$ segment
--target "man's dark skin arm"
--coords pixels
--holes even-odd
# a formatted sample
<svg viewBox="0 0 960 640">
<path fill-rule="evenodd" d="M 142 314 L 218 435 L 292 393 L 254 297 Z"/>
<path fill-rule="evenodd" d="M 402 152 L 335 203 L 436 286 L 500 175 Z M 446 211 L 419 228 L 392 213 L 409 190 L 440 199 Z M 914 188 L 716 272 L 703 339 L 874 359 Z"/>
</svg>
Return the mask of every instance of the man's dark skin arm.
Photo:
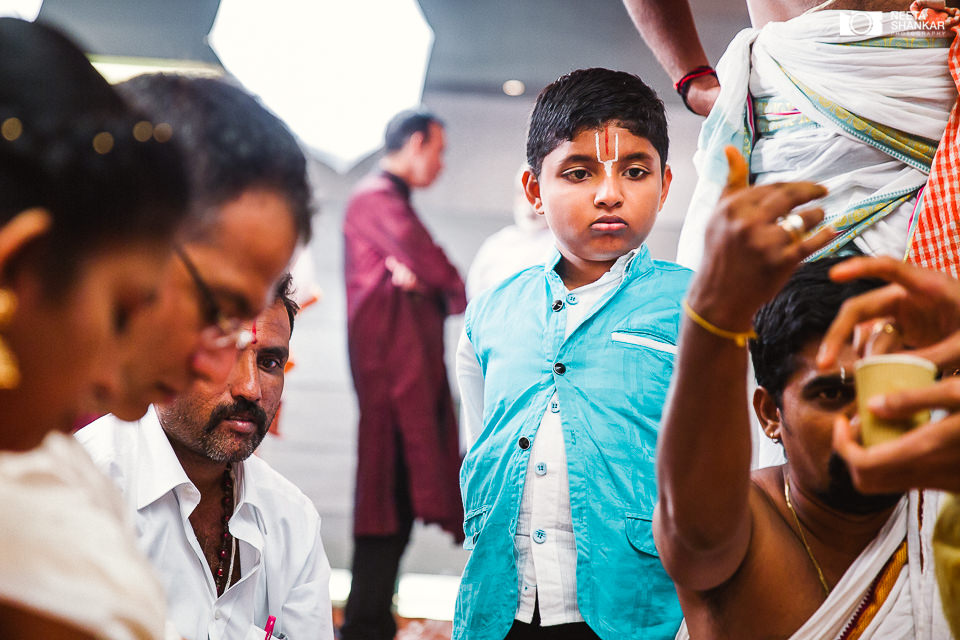
<svg viewBox="0 0 960 640">
<path fill-rule="evenodd" d="M 671 79 L 675 83 L 691 70 L 710 63 L 699 38 L 688 0 L 624 0 L 624 4 L 641 36 Z M 749 11 L 752 26 L 760 28 L 769 22 L 787 21 L 823 4 L 820 0 L 747 0 L 746 4 Z M 708 75 L 691 80 L 687 100 L 695 113 L 707 116 L 719 94 L 720 86 L 716 78 Z M 907 11 L 912 0 L 835 0 L 820 8 L 871 11 Z M 956 6 L 960 0 L 950 0 L 946 6 Z"/>
<path fill-rule="evenodd" d="M 681 588 L 700 592 L 725 584 L 743 562 L 751 540 L 750 483 L 751 427 L 746 400 L 747 348 L 706 331 L 686 317 L 683 325 L 672 390 L 659 440 L 657 467 L 660 498 L 654 517 L 654 534 L 664 567 Z M 688 292 L 689 305 L 712 324 L 732 332 L 749 332 L 754 312 L 780 289 L 800 261 L 834 236 L 828 228 L 801 242 L 790 243 L 788 233 L 771 223 L 794 207 L 826 194 L 823 188 L 811 182 L 747 187 L 748 168 L 745 161 L 732 146 L 726 149 L 731 175 L 708 231 L 704 261 Z M 808 230 L 823 218 L 822 210 L 810 209 L 801 214 Z"/>
<path fill-rule="evenodd" d="M 700 66 L 709 65 L 709 61 L 701 44 L 689 4 L 686 0 L 673 0 L 666 2 L 659 0 L 624 0 L 625 6 L 638 31 L 674 84 L 690 71 Z M 687 99 L 694 111 L 700 115 L 707 116 L 719 93 L 720 85 L 713 75 L 705 75 L 690 81 Z"/>
</svg>

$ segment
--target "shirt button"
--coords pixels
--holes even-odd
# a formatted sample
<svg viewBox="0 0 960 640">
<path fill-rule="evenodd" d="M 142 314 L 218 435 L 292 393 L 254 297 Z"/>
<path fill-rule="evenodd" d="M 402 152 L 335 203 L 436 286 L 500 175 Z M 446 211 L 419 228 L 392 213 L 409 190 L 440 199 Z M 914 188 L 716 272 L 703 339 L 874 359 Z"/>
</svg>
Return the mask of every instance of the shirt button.
<svg viewBox="0 0 960 640">
<path fill-rule="evenodd" d="M 559 375 L 563 375 L 566 371 L 566 366 L 562 363 L 558 362 L 554 365 L 553 369 L 555 373 Z"/>
<path fill-rule="evenodd" d="M 545 531 L 541 529 L 539 529 L 533 532 L 532 537 L 533 541 L 538 544 L 543 544 L 546 540 L 547 535 Z"/>
<path fill-rule="evenodd" d="M 530 441 L 527 437 L 523 436 L 518 439 L 518 446 L 523 450 L 527 450 L 530 446 Z"/>
<path fill-rule="evenodd" d="M 559 413 L 560 409 L 559 402 L 556 400 L 552 400 L 550 403 L 550 411 L 553 413 Z"/>
<path fill-rule="evenodd" d="M 222 619 L 223 615 L 221 611 L 218 609 L 217 609 L 214 614 L 214 618 L 218 620 Z"/>
<path fill-rule="evenodd" d="M 578 304 L 579 300 L 576 294 L 571 293 L 566 296 L 566 300 L 568 304 L 573 305 L 574 305 Z"/>
<path fill-rule="evenodd" d="M 552 305 L 552 309 L 554 312 L 558 312 L 562 310 L 564 306 L 564 304 L 563 300 L 559 299 L 558 299 L 554 301 Z"/>
<path fill-rule="evenodd" d="M 538 462 L 535 467 L 535 471 L 536 475 L 541 476 L 546 475 L 547 471 L 547 464 L 544 462 Z"/>
</svg>

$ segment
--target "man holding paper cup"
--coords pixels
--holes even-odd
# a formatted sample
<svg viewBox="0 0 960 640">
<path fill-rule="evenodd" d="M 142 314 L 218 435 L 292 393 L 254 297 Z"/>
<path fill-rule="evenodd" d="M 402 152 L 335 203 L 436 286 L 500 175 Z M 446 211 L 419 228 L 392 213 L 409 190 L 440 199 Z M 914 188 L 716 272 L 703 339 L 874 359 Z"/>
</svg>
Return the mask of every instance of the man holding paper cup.
<svg viewBox="0 0 960 640">
<path fill-rule="evenodd" d="M 851 344 L 837 349 L 829 367 L 821 369 L 816 363 L 821 340 L 845 300 L 883 285 L 881 281 L 831 282 L 828 261 L 797 265 L 831 239 L 829 230 L 807 235 L 823 216 L 818 209 L 803 209 L 804 204 L 823 195 L 824 189 L 808 182 L 747 187 L 747 166 L 735 151 L 727 149 L 730 176 L 708 231 L 704 260 L 689 290 L 670 400 L 665 411 L 658 452 L 659 501 L 654 518 L 655 538 L 663 565 L 674 580 L 687 623 L 678 636 L 701 639 L 775 637 L 798 639 L 839 638 L 847 629 L 856 628 L 862 640 L 930 640 L 951 637 L 937 597 L 932 563 L 919 560 L 929 555 L 935 506 L 915 492 L 869 496 L 855 490 L 842 459 L 832 449 L 833 427 L 838 418 L 850 419 L 856 413 L 854 374 L 857 352 Z M 748 340 L 759 385 L 752 403 L 767 436 L 783 442 L 787 463 L 750 472 L 751 434 L 746 385 Z"/>
<path fill-rule="evenodd" d="M 855 485 L 864 492 L 906 491 L 911 488 L 932 488 L 960 492 L 960 376 L 956 375 L 960 369 L 960 281 L 940 273 L 916 267 L 888 258 L 859 258 L 837 265 L 830 274 L 837 282 L 864 277 L 880 278 L 892 284 L 847 301 L 825 336 L 817 358 L 819 366 L 832 366 L 838 353 L 851 335 L 860 354 L 886 351 L 904 344 L 912 347 L 909 354 L 927 359 L 939 366 L 944 375 L 935 385 L 912 391 L 900 391 L 868 400 L 870 413 L 880 418 L 903 419 L 923 410 L 944 409 L 949 412 L 946 417 L 923 425 L 895 440 L 867 448 L 861 446 L 849 421 L 838 420 L 834 436 L 834 447 L 847 462 Z M 897 337 L 895 344 L 878 344 L 877 338 Z"/>
<path fill-rule="evenodd" d="M 850 422 L 842 418 L 837 420 L 834 435 L 834 446 L 847 462 L 856 486 L 864 491 L 904 490 L 913 487 L 937 488 L 955 492 L 945 500 L 935 527 L 933 540 L 934 562 L 944 609 L 954 634 L 960 634 L 960 500 L 956 494 L 960 489 L 960 347 L 960 282 L 950 276 L 887 259 L 857 259 L 837 266 L 831 274 L 838 282 L 866 276 L 883 278 L 892 284 L 847 301 L 825 337 L 818 355 L 818 364 L 830 368 L 849 337 L 862 354 L 886 349 L 900 345 L 878 345 L 863 336 L 896 334 L 903 337 L 897 342 L 915 347 L 911 354 L 923 356 L 940 366 L 944 376 L 938 383 L 915 389 L 891 391 L 869 399 L 867 411 L 860 411 L 862 433 L 868 421 L 882 419 L 895 420 L 916 419 L 917 411 L 929 417 L 931 409 L 946 410 L 946 415 L 925 423 L 891 440 L 866 447 L 857 442 Z M 905 357 L 900 353 L 884 356 L 868 356 L 864 359 Z M 871 445 L 864 436 L 863 445 Z"/>
</svg>

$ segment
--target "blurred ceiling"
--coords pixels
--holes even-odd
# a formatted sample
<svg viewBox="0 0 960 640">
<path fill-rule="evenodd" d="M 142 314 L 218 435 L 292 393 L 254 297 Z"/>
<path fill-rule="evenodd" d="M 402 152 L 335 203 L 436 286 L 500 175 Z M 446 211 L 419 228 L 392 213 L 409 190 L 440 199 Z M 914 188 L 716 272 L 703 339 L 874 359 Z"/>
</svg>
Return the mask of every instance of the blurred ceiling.
<svg viewBox="0 0 960 640">
<path fill-rule="evenodd" d="M 423 13 L 435 32 L 435 42 L 424 90 L 503 95 L 501 86 L 508 79 L 521 80 L 532 94 L 564 72 L 580 67 L 603 66 L 631 71 L 644 77 L 669 101 L 679 101 L 669 89 L 669 81 L 639 37 L 620 0 L 419 0 Z M 220 0 L 44 0 L 38 19 L 66 29 L 90 54 L 218 62 L 205 39 L 216 14 Z M 712 60 L 716 60 L 734 34 L 749 23 L 744 0 L 695 0 L 691 1 L 704 44 Z M 311 61 L 311 64 L 335 64 L 341 61 Z M 360 53 L 388 56 L 390 51 Z M 292 81 L 307 80 L 301 74 Z"/>
</svg>

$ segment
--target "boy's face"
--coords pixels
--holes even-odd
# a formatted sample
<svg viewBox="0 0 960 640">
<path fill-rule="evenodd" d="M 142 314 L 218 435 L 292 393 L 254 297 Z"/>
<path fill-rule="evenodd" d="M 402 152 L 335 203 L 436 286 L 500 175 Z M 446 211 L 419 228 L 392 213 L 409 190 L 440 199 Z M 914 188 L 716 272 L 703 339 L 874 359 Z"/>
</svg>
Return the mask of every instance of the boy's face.
<svg viewBox="0 0 960 640">
<path fill-rule="evenodd" d="M 609 265 L 644 241 L 651 229 L 667 195 L 671 179 L 669 166 L 662 171 L 659 154 L 648 140 L 612 123 L 601 129 L 585 129 L 569 141 L 562 143 L 544 157 L 539 179 L 529 171 L 522 175 L 527 198 L 538 213 L 545 216 L 564 258 L 582 267 Z"/>
</svg>

